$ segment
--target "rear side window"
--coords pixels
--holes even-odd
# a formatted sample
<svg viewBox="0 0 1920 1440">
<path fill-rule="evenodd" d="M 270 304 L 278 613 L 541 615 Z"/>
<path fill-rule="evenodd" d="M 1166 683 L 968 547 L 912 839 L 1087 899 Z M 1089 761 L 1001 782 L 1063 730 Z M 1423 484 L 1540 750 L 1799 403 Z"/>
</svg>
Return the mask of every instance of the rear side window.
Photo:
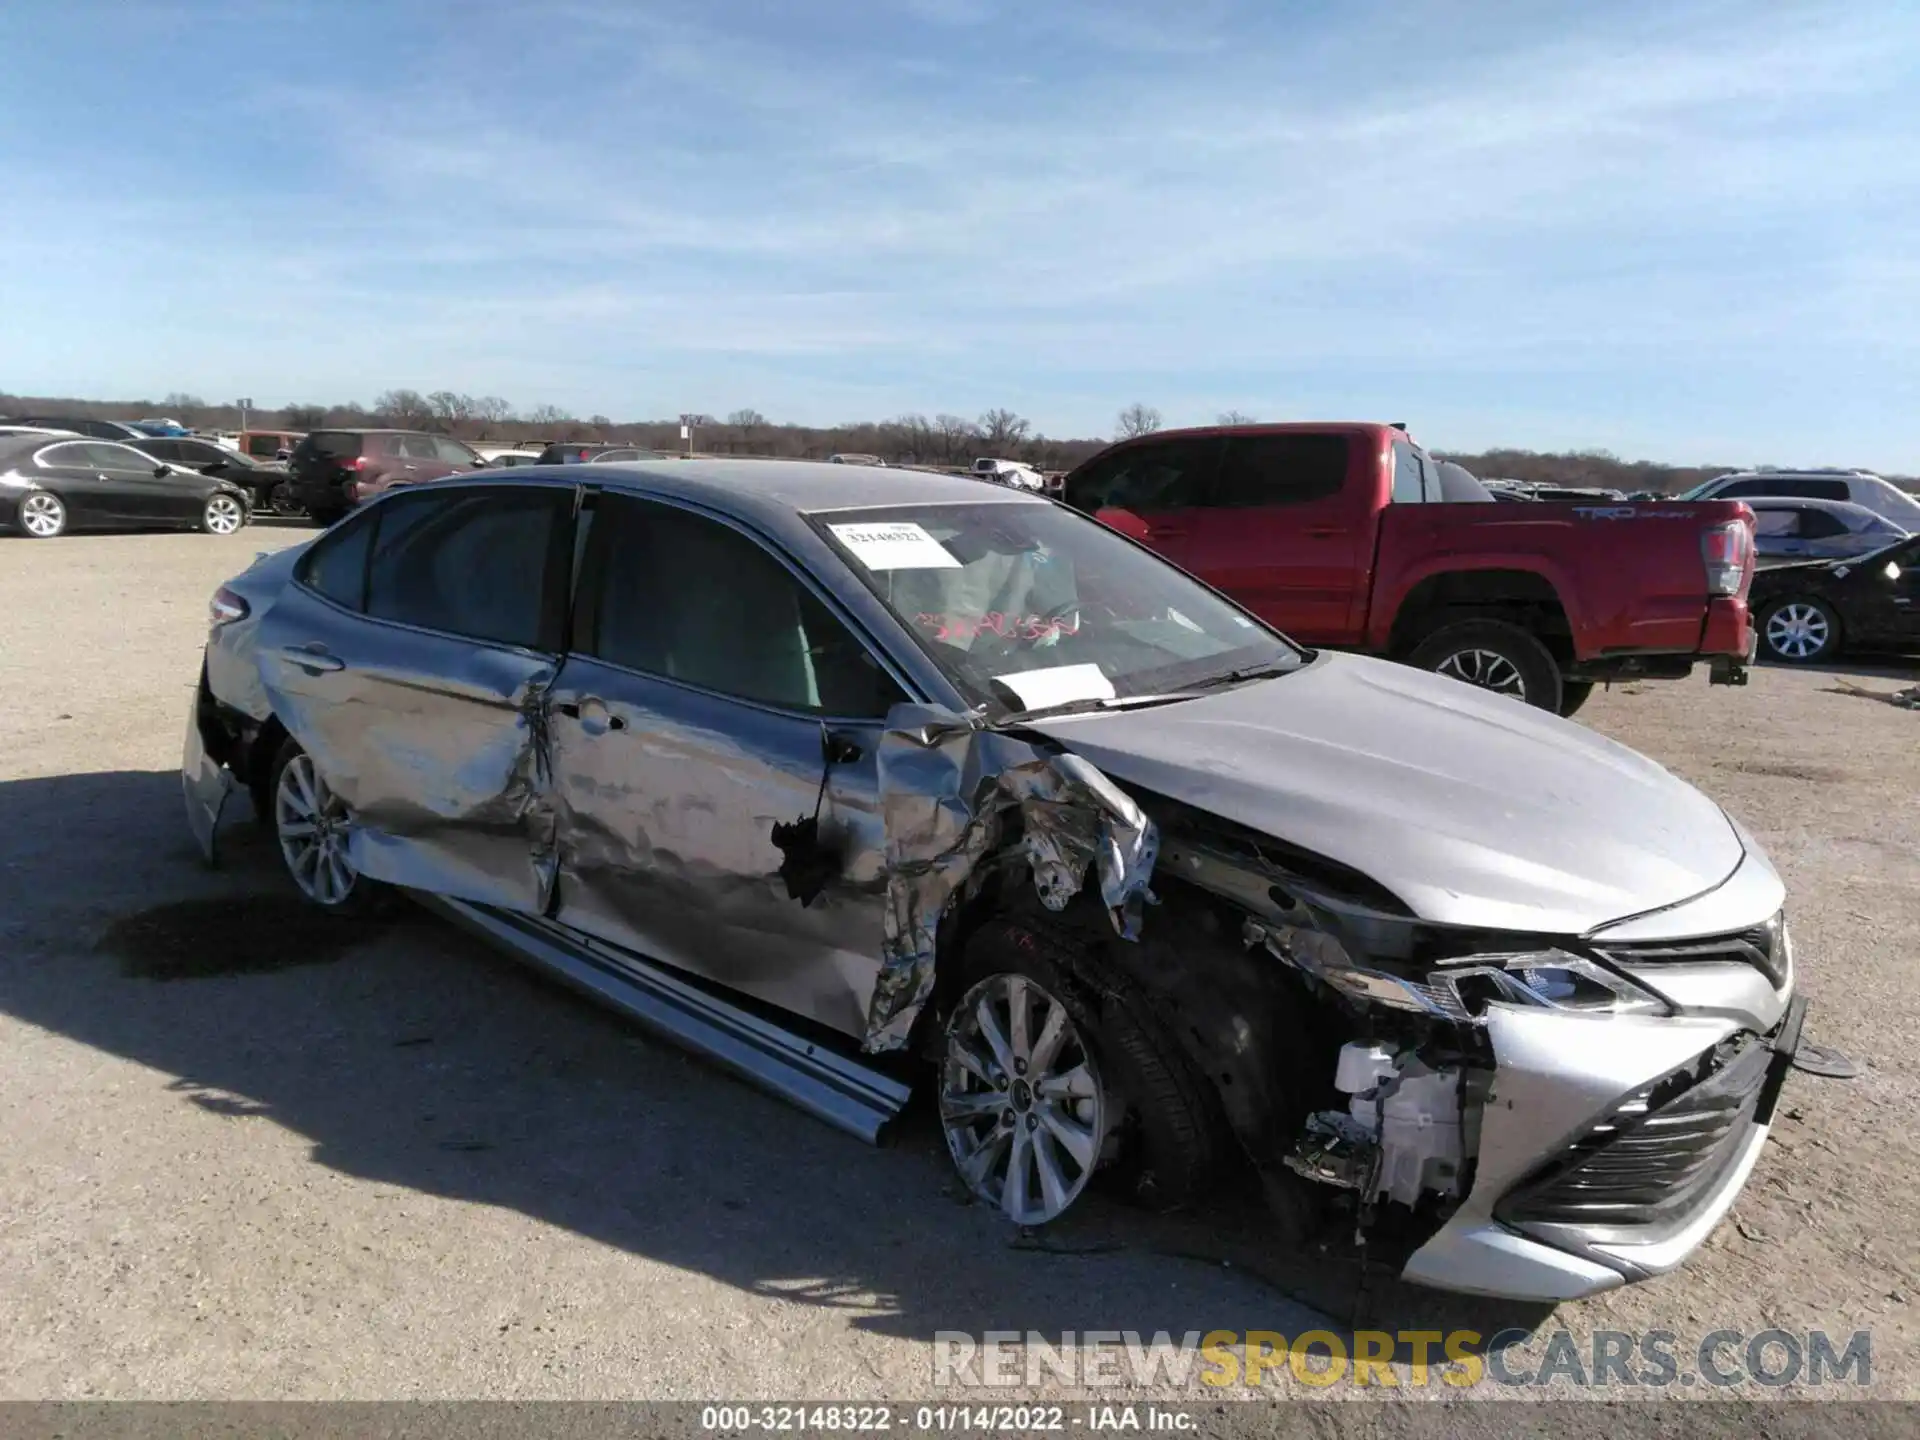
<svg viewBox="0 0 1920 1440">
<path fill-rule="evenodd" d="M 488 489 L 405 494 L 377 505 L 373 551 L 367 571 L 366 612 L 373 617 L 493 643 L 530 648 L 557 648 L 560 616 L 547 577 L 568 563 L 573 495 L 569 489 Z"/>
<path fill-rule="evenodd" d="M 1219 464 L 1222 445 L 1218 439 L 1201 439 L 1132 446 L 1093 465 L 1071 484 L 1066 499 L 1072 507 L 1091 513 L 1106 507 L 1145 513 L 1202 508 L 1207 504 Z"/>
<path fill-rule="evenodd" d="M 36 455 L 38 463 L 51 467 L 71 467 L 86 468 L 95 464 L 90 458 L 85 444 L 78 442 L 69 442 L 49 447 Z"/>
<path fill-rule="evenodd" d="M 1344 489 L 1348 452 L 1348 439 L 1341 435 L 1286 435 L 1229 437 L 1215 490 L 1215 504 L 1232 508 L 1290 506 L 1333 497 Z"/>
<path fill-rule="evenodd" d="M 1393 460 L 1392 502 L 1398 504 L 1421 503 L 1429 497 L 1422 458 L 1410 442 L 1394 441 L 1392 446 Z M 1437 477 L 1434 488 L 1437 496 Z"/>
<path fill-rule="evenodd" d="M 246 454 L 258 458 L 274 458 L 285 443 L 281 437 L 268 435 L 254 435 L 247 438 Z M 354 452 L 327 452 L 330 453 L 358 453 Z"/>
<path fill-rule="evenodd" d="M 1755 509 L 1755 533 L 1757 537 L 1792 538 L 1800 535 L 1800 512 L 1794 509 L 1777 507 Z"/>
<path fill-rule="evenodd" d="M 1812 539 L 1829 538 L 1850 533 L 1839 518 L 1826 512 L 1809 510 L 1801 514 L 1800 535 Z"/>
<path fill-rule="evenodd" d="M 308 436 L 308 443 L 313 450 L 320 454 L 335 458 L 354 457 L 362 453 L 363 437 L 357 433 L 347 432 L 318 432 Z M 259 445 L 264 437 L 256 437 L 254 443 Z"/>
<path fill-rule="evenodd" d="M 380 507 L 374 507 L 351 518 L 318 541 L 300 566 L 299 577 L 302 582 L 339 605 L 355 611 L 365 610 L 367 560 Z"/>
</svg>

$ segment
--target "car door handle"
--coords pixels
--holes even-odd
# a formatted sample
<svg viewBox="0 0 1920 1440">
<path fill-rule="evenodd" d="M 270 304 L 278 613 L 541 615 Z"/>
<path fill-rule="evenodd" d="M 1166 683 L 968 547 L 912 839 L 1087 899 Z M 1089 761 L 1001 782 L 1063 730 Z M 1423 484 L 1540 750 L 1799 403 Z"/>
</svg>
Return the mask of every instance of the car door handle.
<svg viewBox="0 0 1920 1440">
<path fill-rule="evenodd" d="M 280 652 L 283 659 L 313 675 L 343 671 L 347 663 L 324 649 L 318 643 L 304 647 L 286 647 Z"/>
<path fill-rule="evenodd" d="M 590 735 L 596 735 L 611 731 L 625 730 L 627 722 L 622 716 L 612 713 L 604 702 L 597 697 L 584 696 L 577 702 L 564 702 L 554 707 L 561 715 L 579 721 L 584 732 Z"/>
</svg>

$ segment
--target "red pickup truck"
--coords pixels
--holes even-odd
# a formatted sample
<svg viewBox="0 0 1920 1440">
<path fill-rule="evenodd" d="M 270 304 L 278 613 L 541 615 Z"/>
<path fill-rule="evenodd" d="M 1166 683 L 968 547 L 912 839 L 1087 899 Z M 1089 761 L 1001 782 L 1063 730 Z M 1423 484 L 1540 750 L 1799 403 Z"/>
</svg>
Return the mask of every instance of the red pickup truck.
<svg viewBox="0 0 1920 1440">
<path fill-rule="evenodd" d="M 1598 682 L 1632 678 L 1682 678 L 1704 659 L 1713 683 L 1744 684 L 1755 645 L 1746 599 L 1754 568 L 1753 513 L 1741 502 L 1476 503 L 1445 492 L 1438 464 L 1397 425 L 1310 423 L 1164 431 L 1111 446 L 1068 474 L 1064 500 L 1152 548 L 1304 644 L 1365 650 L 1480 684 L 1563 714 L 1573 714 Z"/>
</svg>

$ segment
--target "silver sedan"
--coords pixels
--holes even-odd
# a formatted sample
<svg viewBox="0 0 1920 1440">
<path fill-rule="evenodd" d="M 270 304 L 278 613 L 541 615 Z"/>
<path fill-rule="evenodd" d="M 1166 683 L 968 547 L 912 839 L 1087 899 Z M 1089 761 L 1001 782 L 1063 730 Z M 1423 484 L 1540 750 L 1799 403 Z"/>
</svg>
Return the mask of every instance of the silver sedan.
<svg viewBox="0 0 1920 1440">
<path fill-rule="evenodd" d="M 873 1140 L 924 1085 L 963 1183 L 1017 1224 L 1052 1221 L 1098 1181 L 1153 1206 L 1199 1203 L 1233 1172 L 1251 1172 L 1292 1216 L 1436 1286 L 1552 1301 L 1671 1270 L 1722 1220 L 1763 1145 L 1801 1023 L 1781 882 L 1753 838 L 1709 799 L 1648 760 L 1565 720 L 1405 666 L 1304 649 L 1119 534 L 1043 497 L 968 480 L 851 465 L 679 460 L 527 470 L 391 493 L 305 546 L 267 557 L 219 591 L 185 752 L 187 815 L 211 860 L 231 797 L 249 792 L 302 895 L 333 910 L 404 892 L 843 1130 Z"/>
</svg>

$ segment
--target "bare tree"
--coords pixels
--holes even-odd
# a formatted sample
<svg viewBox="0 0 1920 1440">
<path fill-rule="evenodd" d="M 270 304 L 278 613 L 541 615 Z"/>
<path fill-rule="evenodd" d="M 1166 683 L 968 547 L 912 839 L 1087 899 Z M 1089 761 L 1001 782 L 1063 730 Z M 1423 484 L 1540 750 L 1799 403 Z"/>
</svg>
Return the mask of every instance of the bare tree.
<svg viewBox="0 0 1920 1440">
<path fill-rule="evenodd" d="M 284 407 L 280 413 L 283 424 L 294 430 L 313 430 L 325 424 L 327 415 L 327 407 L 310 404 L 297 404 Z"/>
<path fill-rule="evenodd" d="M 565 424 L 573 422 L 574 418 L 568 411 L 551 404 L 541 404 L 528 411 L 525 417 L 528 423 L 537 426 L 549 426 Z"/>
<path fill-rule="evenodd" d="M 433 417 L 433 410 L 429 401 L 418 392 L 408 389 L 393 389 L 376 396 L 373 405 L 374 412 L 382 418 L 401 426 L 421 425 Z"/>
<path fill-rule="evenodd" d="M 1029 421 L 1004 408 L 996 408 L 982 414 L 978 427 L 989 448 L 998 453 L 1017 446 L 1030 434 L 1031 426 Z"/>
<path fill-rule="evenodd" d="M 1232 426 L 1247 425 L 1259 423 L 1256 417 L 1234 408 L 1220 413 L 1217 417 L 1217 424 L 1224 426 Z"/>
<path fill-rule="evenodd" d="M 471 396 L 444 390 L 431 393 L 427 398 L 434 416 L 450 428 L 472 417 L 475 409 L 475 402 Z"/>
<path fill-rule="evenodd" d="M 184 392 L 169 392 L 161 402 L 163 409 L 177 418 L 192 418 L 200 411 L 206 408 L 206 402 L 199 396 Z"/>
<path fill-rule="evenodd" d="M 473 403 L 474 414 L 478 418 L 493 424 L 501 423 L 513 419 L 513 408 L 510 402 L 499 396 L 490 395 L 481 397 Z"/>
<path fill-rule="evenodd" d="M 934 431 L 940 444 L 940 458 L 946 463 L 951 464 L 964 457 L 980 437 L 979 429 L 974 423 L 962 417 L 941 413 L 934 418 Z"/>
<path fill-rule="evenodd" d="M 1162 425 L 1162 418 L 1159 411 L 1141 402 L 1135 402 L 1120 411 L 1117 420 L 1117 431 L 1120 438 L 1132 438 L 1152 433 L 1160 429 Z"/>
<path fill-rule="evenodd" d="M 599 429 L 607 429 L 612 427 L 614 423 L 606 414 L 595 414 L 589 417 L 588 423 Z"/>
<path fill-rule="evenodd" d="M 765 427 L 769 423 L 764 414 L 750 407 L 736 410 L 726 417 L 726 423 L 750 434 L 755 430 Z"/>
</svg>

